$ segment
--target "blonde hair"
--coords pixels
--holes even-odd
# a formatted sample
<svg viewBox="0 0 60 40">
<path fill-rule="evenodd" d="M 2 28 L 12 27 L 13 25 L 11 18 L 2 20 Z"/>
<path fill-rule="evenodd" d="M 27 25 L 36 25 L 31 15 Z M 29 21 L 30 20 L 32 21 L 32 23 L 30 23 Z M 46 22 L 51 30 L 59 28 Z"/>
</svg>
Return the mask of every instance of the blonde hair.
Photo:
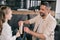
<svg viewBox="0 0 60 40">
<path fill-rule="evenodd" d="M 2 26 L 5 21 L 5 14 L 6 14 L 10 13 L 8 11 L 10 8 L 6 6 L 2 6 L 0 9 L 0 36 L 3 28 Z"/>
<path fill-rule="evenodd" d="M 12 8 L 5 6 L 1 6 L 0 10 L 1 10 L 6 14 L 8 14 L 8 10 Z"/>
</svg>

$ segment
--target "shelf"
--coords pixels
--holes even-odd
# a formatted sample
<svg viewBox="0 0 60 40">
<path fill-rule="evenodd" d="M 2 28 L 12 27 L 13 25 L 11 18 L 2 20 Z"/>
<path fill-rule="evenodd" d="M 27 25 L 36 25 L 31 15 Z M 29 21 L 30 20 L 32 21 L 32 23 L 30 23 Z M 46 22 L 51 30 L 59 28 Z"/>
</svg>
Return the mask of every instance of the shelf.
<svg viewBox="0 0 60 40">
<path fill-rule="evenodd" d="M 38 0 L 41 1 L 57 1 L 55 0 Z"/>
</svg>

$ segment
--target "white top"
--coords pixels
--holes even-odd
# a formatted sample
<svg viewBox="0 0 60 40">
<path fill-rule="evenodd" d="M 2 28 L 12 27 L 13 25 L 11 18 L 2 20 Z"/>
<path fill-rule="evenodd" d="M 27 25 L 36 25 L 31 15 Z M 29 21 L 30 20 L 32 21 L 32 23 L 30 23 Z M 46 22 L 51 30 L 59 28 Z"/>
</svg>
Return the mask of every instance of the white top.
<svg viewBox="0 0 60 40">
<path fill-rule="evenodd" d="M 54 17 L 49 14 L 46 18 L 47 19 L 42 19 L 42 18 L 37 16 L 37 17 L 34 18 L 36 19 L 31 19 L 30 22 L 31 24 L 34 20 L 35 23 L 38 19 L 37 25 L 39 26 L 34 25 L 37 27 L 34 28 L 37 33 L 41 33 L 45 36 L 46 40 L 54 40 L 54 30 L 56 26 L 57 23 L 56 22 L 55 18 L 52 18 Z M 36 40 L 34 36 L 33 39 L 34 40 Z M 39 23 L 39 24 L 38 25 L 38 23 Z"/>
<path fill-rule="evenodd" d="M 1 40 L 16 40 L 16 36 L 12 36 L 12 31 L 10 25 L 6 22 L 4 23 L 3 24 L 3 28 L 2 33 L 0 39 Z"/>
</svg>

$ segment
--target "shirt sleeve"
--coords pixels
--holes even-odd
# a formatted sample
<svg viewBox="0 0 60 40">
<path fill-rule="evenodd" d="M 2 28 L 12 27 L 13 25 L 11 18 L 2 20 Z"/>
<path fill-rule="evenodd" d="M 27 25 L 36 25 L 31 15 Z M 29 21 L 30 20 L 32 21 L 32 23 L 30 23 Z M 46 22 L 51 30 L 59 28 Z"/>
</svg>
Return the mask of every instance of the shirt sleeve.
<svg viewBox="0 0 60 40">
<path fill-rule="evenodd" d="M 43 34 L 45 37 L 46 38 L 47 38 L 51 35 L 54 34 L 54 30 L 56 26 L 57 22 L 56 24 L 56 21 L 54 21 L 48 24 L 46 29 L 45 30 Z"/>
<path fill-rule="evenodd" d="M 12 36 L 12 33 L 11 28 L 7 27 L 8 28 L 4 28 L 2 33 L 3 37 L 7 40 L 16 40 L 16 36 Z M 6 27 L 5 25 L 4 27 Z"/>
<path fill-rule="evenodd" d="M 37 16 L 29 20 L 30 24 L 35 23 L 38 19 L 40 16 L 41 15 L 37 15 Z"/>
</svg>

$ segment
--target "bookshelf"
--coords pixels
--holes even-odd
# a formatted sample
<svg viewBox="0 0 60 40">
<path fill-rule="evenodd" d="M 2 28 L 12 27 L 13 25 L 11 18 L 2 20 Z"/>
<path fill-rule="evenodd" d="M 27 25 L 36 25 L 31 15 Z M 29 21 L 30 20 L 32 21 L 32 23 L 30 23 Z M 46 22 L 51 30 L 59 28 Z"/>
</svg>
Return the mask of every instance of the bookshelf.
<svg viewBox="0 0 60 40">
<path fill-rule="evenodd" d="M 37 5 L 38 7 L 40 3 L 42 1 L 48 1 L 52 8 L 52 10 L 56 11 L 55 10 L 56 6 L 56 0 L 6 0 L 6 5 L 10 7 L 14 10 L 21 9 L 28 9 L 32 7 L 32 10 L 36 9 L 34 8 L 38 9 Z M 0 3 L 1 3 L 1 2 L 0 1 Z"/>
</svg>

